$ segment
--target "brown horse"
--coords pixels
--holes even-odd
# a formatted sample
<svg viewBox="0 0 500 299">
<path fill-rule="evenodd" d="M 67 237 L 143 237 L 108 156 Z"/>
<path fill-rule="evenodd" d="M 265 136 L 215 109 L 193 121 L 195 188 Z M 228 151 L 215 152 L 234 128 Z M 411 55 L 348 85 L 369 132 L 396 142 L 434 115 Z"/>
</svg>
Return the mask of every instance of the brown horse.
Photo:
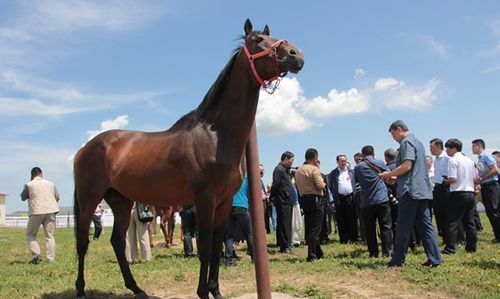
<svg viewBox="0 0 500 299">
<path fill-rule="evenodd" d="M 260 87 L 267 87 L 269 82 L 290 72 L 296 73 L 302 68 L 304 60 L 300 50 L 284 40 L 277 40 L 269 36 L 269 29 L 266 25 L 262 32 L 253 31 L 251 22 L 247 20 L 244 26 L 244 45 L 236 51 L 198 107 L 180 119 L 168 131 L 149 133 L 118 130 L 104 132 L 90 141 L 77 153 L 74 163 L 75 187 L 75 224 L 78 259 L 78 276 L 75 283 L 78 297 L 85 297 L 84 262 L 89 243 L 88 234 L 92 214 L 103 196 L 115 215 L 111 241 L 126 287 L 139 297 L 148 297 L 136 284 L 125 257 L 125 236 L 130 218 L 130 211 L 134 200 L 154 206 L 174 206 L 184 204 L 196 204 L 199 247 L 200 272 L 197 293 L 200 298 L 209 298 L 209 291 L 216 298 L 223 298 L 219 290 L 219 266 L 224 226 L 232 205 L 232 198 L 242 183 L 243 173 L 243 155 L 255 117 Z"/>
</svg>

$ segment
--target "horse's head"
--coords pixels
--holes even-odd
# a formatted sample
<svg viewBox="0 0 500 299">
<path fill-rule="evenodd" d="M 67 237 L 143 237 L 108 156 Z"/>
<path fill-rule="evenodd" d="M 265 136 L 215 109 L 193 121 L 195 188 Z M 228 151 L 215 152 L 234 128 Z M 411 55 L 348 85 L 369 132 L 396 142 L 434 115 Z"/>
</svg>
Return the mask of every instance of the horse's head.
<svg viewBox="0 0 500 299">
<path fill-rule="evenodd" d="M 245 41 L 244 48 L 246 54 L 250 62 L 254 75 L 259 83 L 264 87 L 268 87 L 270 82 L 280 77 L 283 77 L 288 72 L 297 73 L 302 69 L 304 62 L 303 52 L 300 49 L 284 40 L 278 40 L 271 37 L 269 33 L 269 28 L 267 24 L 262 32 L 254 31 L 252 24 L 248 18 L 244 26 L 245 33 L 244 40 Z"/>
</svg>

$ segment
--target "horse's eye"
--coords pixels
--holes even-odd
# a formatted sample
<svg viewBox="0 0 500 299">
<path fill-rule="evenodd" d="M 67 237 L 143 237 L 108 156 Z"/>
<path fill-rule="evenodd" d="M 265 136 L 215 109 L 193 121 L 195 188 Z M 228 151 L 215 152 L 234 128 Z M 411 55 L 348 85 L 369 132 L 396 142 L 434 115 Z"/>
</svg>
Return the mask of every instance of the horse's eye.
<svg viewBox="0 0 500 299">
<path fill-rule="evenodd" d="M 259 43 L 263 41 L 263 37 L 259 36 L 255 36 L 252 38 L 255 42 Z"/>
</svg>

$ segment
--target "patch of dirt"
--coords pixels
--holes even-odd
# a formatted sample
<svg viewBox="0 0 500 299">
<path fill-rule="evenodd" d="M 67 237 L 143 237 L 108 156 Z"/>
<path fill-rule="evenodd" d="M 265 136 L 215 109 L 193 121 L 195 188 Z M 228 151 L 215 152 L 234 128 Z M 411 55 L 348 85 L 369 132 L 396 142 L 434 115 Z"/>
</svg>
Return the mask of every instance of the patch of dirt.
<svg viewBox="0 0 500 299">
<path fill-rule="evenodd" d="M 310 278 L 309 276 L 298 273 L 284 277 L 280 277 L 277 273 L 272 274 L 271 284 L 275 286 L 277 285 L 286 284 L 299 288 L 303 288 L 312 284 L 316 285 L 326 294 L 328 298 L 376 298 L 387 299 L 391 298 L 406 299 L 428 298 L 449 299 L 454 299 L 455 297 L 449 294 L 436 292 L 430 292 L 423 290 L 417 291 L 413 290 L 410 283 L 402 281 L 398 276 L 398 271 L 388 271 L 383 273 L 385 277 L 374 277 L 373 273 L 362 271 L 345 276 L 325 275 L 321 278 L 316 277 Z M 242 299 L 257 299 L 257 293 L 251 293 L 252 287 L 255 291 L 255 277 L 246 279 L 239 277 L 232 280 L 221 280 L 221 292 L 229 298 Z M 186 290 L 190 295 L 172 295 L 172 288 L 170 291 L 159 289 L 152 292 L 153 298 L 174 299 L 197 299 L 195 287 L 190 291 Z M 298 298 L 288 294 L 278 293 L 272 293 L 272 299 L 289 299 Z M 230 290 L 248 290 L 247 294 L 235 296 L 231 296 Z M 393 285 L 391 281 L 397 282 Z"/>
</svg>

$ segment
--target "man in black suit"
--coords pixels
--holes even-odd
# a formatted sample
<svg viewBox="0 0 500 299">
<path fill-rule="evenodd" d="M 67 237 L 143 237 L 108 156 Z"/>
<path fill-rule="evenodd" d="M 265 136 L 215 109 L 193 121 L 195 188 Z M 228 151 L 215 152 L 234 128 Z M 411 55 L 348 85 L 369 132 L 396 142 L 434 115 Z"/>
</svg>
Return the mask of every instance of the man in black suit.
<svg viewBox="0 0 500 299">
<path fill-rule="evenodd" d="M 292 224 L 293 198 L 293 187 L 290 175 L 290 169 L 294 160 L 294 154 L 288 151 L 287 151 L 282 154 L 280 163 L 275 168 L 273 172 L 273 180 L 270 198 L 275 204 L 277 215 L 277 223 L 276 234 L 277 244 L 281 253 L 292 253 L 292 234 L 291 236 Z"/>
</svg>

